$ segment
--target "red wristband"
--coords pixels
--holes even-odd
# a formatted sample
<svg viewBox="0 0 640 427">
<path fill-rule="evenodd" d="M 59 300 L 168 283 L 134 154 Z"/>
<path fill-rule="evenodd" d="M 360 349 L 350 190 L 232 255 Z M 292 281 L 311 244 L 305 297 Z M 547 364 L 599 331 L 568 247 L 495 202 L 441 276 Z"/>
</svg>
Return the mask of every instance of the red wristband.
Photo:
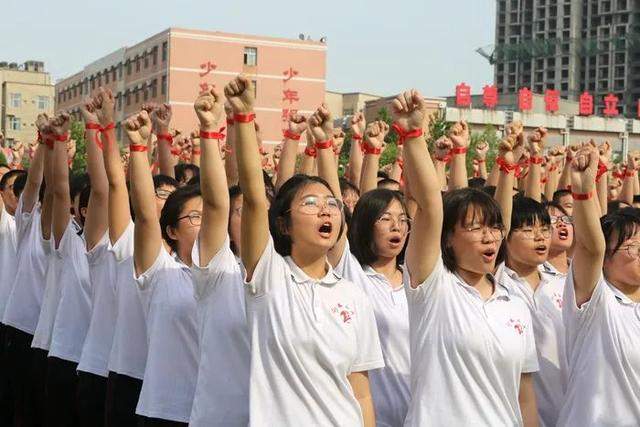
<svg viewBox="0 0 640 427">
<path fill-rule="evenodd" d="M 531 156 L 529 161 L 531 165 L 532 164 L 542 164 L 543 162 L 543 157 L 539 156 Z"/>
<path fill-rule="evenodd" d="M 236 113 L 233 117 L 234 122 L 243 123 L 247 123 L 252 122 L 255 118 L 256 117 L 255 113 L 251 113 L 245 114 Z"/>
<path fill-rule="evenodd" d="M 199 148 L 193 148 L 192 153 L 192 155 L 201 155 L 201 149 Z"/>
<path fill-rule="evenodd" d="M 517 164 L 512 163 L 508 163 L 503 157 L 498 157 L 497 159 L 496 157 L 496 162 L 499 166 L 499 170 L 508 173 L 517 169 Z"/>
<path fill-rule="evenodd" d="M 593 195 L 593 191 L 591 192 L 582 194 L 574 193 L 572 191 L 572 198 L 575 200 L 580 201 L 584 201 L 590 199 Z"/>
<path fill-rule="evenodd" d="M 392 124 L 392 127 L 398 135 L 397 145 L 403 145 L 406 140 L 410 138 L 417 138 L 423 135 L 423 129 L 420 128 L 411 130 L 404 130 L 397 122 Z"/>
<path fill-rule="evenodd" d="M 542 184 L 546 184 L 548 182 L 548 178 L 546 177 L 545 177 L 541 179 L 540 182 Z"/>
<path fill-rule="evenodd" d="M 225 127 L 221 127 L 218 132 L 209 132 L 201 130 L 200 129 L 199 136 L 203 139 L 210 139 L 221 140 L 225 138 L 225 134 L 223 132 L 225 129 Z"/>
<path fill-rule="evenodd" d="M 397 160 L 396 158 L 396 162 L 401 169 L 405 168 L 404 167 L 404 160 L 402 158 L 398 158 Z"/>
<path fill-rule="evenodd" d="M 364 154 L 369 154 L 378 155 L 380 154 L 382 150 L 378 147 L 374 147 L 365 142 L 363 145 L 363 150 Z"/>
<path fill-rule="evenodd" d="M 636 172 L 634 171 L 630 172 L 626 171 L 628 172 L 625 172 L 624 176 L 627 177 L 634 177 L 636 176 Z"/>
<path fill-rule="evenodd" d="M 450 162 L 452 157 L 451 154 L 448 154 L 442 157 L 439 157 L 435 156 L 435 159 L 441 162 L 448 163 Z"/>
<path fill-rule="evenodd" d="M 485 163 L 485 160 L 483 159 L 475 159 L 473 160 L 479 164 L 484 163 Z"/>
<path fill-rule="evenodd" d="M 333 146 L 333 141 L 334 140 L 330 139 L 329 140 L 317 142 L 315 144 L 315 148 L 318 149 L 325 149 L 332 148 Z"/>
<path fill-rule="evenodd" d="M 227 125 L 231 126 L 232 124 L 233 126 L 234 122 L 233 118 L 227 118 L 226 121 Z"/>
<path fill-rule="evenodd" d="M 158 134 L 157 136 L 157 140 L 160 141 L 164 140 L 167 141 L 170 146 L 173 145 L 173 136 L 170 134 Z"/>
<path fill-rule="evenodd" d="M 130 152 L 146 152 L 148 151 L 148 147 L 146 145 L 136 144 L 131 144 L 129 147 Z"/>
<path fill-rule="evenodd" d="M 598 165 L 598 169 L 596 177 L 596 182 L 599 182 L 602 176 L 608 172 L 608 168 L 607 168 L 606 164 L 601 161 L 599 161 Z M 625 174 L 626 176 L 626 171 Z"/>
<path fill-rule="evenodd" d="M 363 136 L 359 134 L 355 134 L 355 132 L 352 136 L 352 139 L 358 141 L 359 141 L 363 140 Z"/>
<path fill-rule="evenodd" d="M 89 122 L 85 124 L 85 129 L 88 130 L 101 130 L 102 128 L 100 124 L 91 122 Z"/>
<path fill-rule="evenodd" d="M 315 148 L 311 147 L 306 147 L 304 152 L 305 154 L 306 155 L 315 158 L 317 157 L 317 151 Z"/>
<path fill-rule="evenodd" d="M 67 133 L 60 135 L 54 135 L 53 137 L 54 141 L 61 142 L 67 142 L 67 141 L 69 137 L 69 133 L 67 131 Z"/>
<path fill-rule="evenodd" d="M 455 147 L 451 149 L 450 152 L 453 155 L 462 154 L 466 154 L 467 152 L 467 147 Z"/>
<path fill-rule="evenodd" d="M 301 135 L 299 134 L 297 134 L 288 129 L 286 129 L 283 133 L 284 138 L 287 138 L 295 141 L 299 141 L 301 137 Z"/>
<path fill-rule="evenodd" d="M 178 148 L 172 148 L 171 150 L 171 154 L 175 156 L 180 156 L 181 152 L 182 151 Z"/>
</svg>

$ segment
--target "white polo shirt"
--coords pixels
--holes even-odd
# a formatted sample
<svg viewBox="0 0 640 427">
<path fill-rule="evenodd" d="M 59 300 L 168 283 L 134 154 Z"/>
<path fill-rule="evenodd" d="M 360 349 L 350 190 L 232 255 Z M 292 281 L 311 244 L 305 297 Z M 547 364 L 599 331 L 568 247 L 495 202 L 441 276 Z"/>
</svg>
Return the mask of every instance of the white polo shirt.
<svg viewBox="0 0 640 427">
<path fill-rule="evenodd" d="M 45 280 L 45 286 L 44 293 L 42 297 L 42 305 L 31 347 L 49 351 L 51 347 L 51 339 L 62 292 L 63 282 L 63 271 L 67 262 L 66 257 L 61 256 L 60 249 L 69 246 L 67 240 L 73 239 L 73 237 L 78 231 L 78 227 L 74 221 L 70 220 L 60 242 L 58 250 L 54 249 L 54 240 L 52 236 L 51 241 L 51 250 L 49 254 L 49 260 Z"/>
<path fill-rule="evenodd" d="M 200 267 L 199 240 L 194 245 L 192 255 L 193 264 L 192 268 L 194 289 L 198 308 L 198 319 L 200 350 L 200 358 L 196 390 L 190 420 L 190 427 L 231 426 L 246 426 L 249 421 L 249 390 L 250 348 L 248 327 L 246 319 L 242 272 L 238 260 L 229 247 L 228 236 L 222 247 L 205 267 Z"/>
<path fill-rule="evenodd" d="M 2 323 L 11 326 L 24 332 L 33 335 L 37 325 L 42 303 L 45 284 L 45 277 L 48 261 L 47 248 L 51 243 L 42 238 L 40 219 L 41 212 L 39 203 L 35 204 L 31 212 L 22 212 L 22 196 L 18 203 L 15 216 L 16 228 L 17 267 L 9 296 L 7 300 Z"/>
<path fill-rule="evenodd" d="M 500 426 L 522 425 L 522 418 L 518 402 L 521 374 L 538 371 L 534 335 L 529 311 L 521 299 L 514 297 L 501 283 L 496 283 L 494 293 L 486 302 L 476 289 L 468 285 L 457 275 L 447 270 L 440 257 L 430 276 L 415 289 L 405 286 L 409 308 L 411 356 L 411 400 L 405 426 L 461 426 L 465 425 Z M 405 283 L 410 283 L 410 272 L 405 268 Z"/>
<path fill-rule="evenodd" d="M 367 297 L 359 287 L 337 275 L 329 264 L 327 274 L 320 280 L 309 278 L 289 257 L 284 258 L 275 251 L 273 242 L 271 237 L 256 267 L 251 281 L 246 284 L 247 315 L 251 340 L 250 424 L 254 426 L 319 425 L 361 426 L 363 421 L 361 411 L 347 377 L 352 373 L 373 370 L 384 366 L 373 310 Z"/>
<path fill-rule="evenodd" d="M 161 246 L 159 253 L 153 265 L 136 279 L 143 309 L 146 314 L 148 338 L 148 354 L 143 384 L 136 410 L 137 414 L 149 417 L 188 423 L 191 412 L 198 370 L 199 351 L 198 344 L 197 311 L 191 272 L 190 268 L 172 256 Z"/>
<path fill-rule="evenodd" d="M 84 235 L 79 235 L 80 229 L 74 220 L 70 220 L 76 229 L 68 228 L 65 234 L 69 233 L 68 239 L 63 238 L 55 254 L 63 259 L 63 266 L 59 273 L 58 279 L 62 284 L 60 299 L 52 332 L 49 356 L 77 363 L 79 362 L 91 318 L 90 279 L 88 262 Z"/>
<path fill-rule="evenodd" d="M 640 303 L 635 303 L 601 276 L 589 301 L 578 308 L 576 302 L 572 265 L 565 287 L 563 313 L 567 336 L 568 382 L 564 404 L 561 410 L 558 425 L 582 427 L 589 426 L 638 426 L 640 422 Z"/>
<path fill-rule="evenodd" d="M 548 273 L 544 267 L 540 266 L 541 281 L 534 293 L 530 285 L 514 271 L 502 263 L 498 268 L 496 274 L 496 280 L 507 288 L 509 292 L 518 297 L 526 304 L 531 315 L 538 359 L 540 370 L 534 374 L 534 386 L 536 394 L 536 400 L 541 427 L 555 427 L 564 396 L 566 363 L 564 326 L 562 318 L 562 309 L 564 286 L 565 279 L 559 274 Z"/>
<path fill-rule="evenodd" d="M 11 292 L 16 275 L 17 265 L 17 253 L 16 230 L 16 225 L 14 217 L 7 213 L 3 205 L 0 209 L 0 315 L 4 314 L 7 301 Z"/>
<path fill-rule="evenodd" d="M 409 319 L 406 292 L 402 287 L 394 289 L 385 276 L 377 272 L 369 266 L 362 267 L 356 258 L 350 251 L 349 243 L 347 243 L 343 254 L 335 269 L 338 274 L 356 284 L 367 294 L 373 307 L 381 346 L 385 364 L 384 368 L 375 370 L 369 373 L 370 386 L 375 408 L 377 426 L 402 426 L 407 413 L 410 397 L 410 357 L 409 334 Z"/>
<path fill-rule="evenodd" d="M 108 230 L 103 237 L 87 255 L 90 278 L 90 294 L 92 307 L 91 318 L 82 351 L 78 370 L 107 378 L 108 374 L 108 363 L 113 340 L 116 313 L 115 294 L 115 258 L 110 249 Z"/>
<path fill-rule="evenodd" d="M 134 223 L 132 221 L 111 248 L 116 262 L 116 313 L 113 342 L 109 359 L 108 369 L 119 374 L 142 380 L 144 376 L 147 354 L 147 328 L 141 301 L 138 295 L 137 286 L 134 275 L 133 257 L 134 245 Z"/>
</svg>

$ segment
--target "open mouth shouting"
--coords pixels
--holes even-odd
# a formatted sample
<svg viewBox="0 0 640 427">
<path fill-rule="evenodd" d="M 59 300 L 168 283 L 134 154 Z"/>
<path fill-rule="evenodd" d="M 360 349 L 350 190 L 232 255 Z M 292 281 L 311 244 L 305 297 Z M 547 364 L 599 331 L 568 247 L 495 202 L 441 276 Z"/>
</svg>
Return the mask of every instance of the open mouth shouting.
<svg viewBox="0 0 640 427">
<path fill-rule="evenodd" d="M 332 232 L 333 226 L 331 222 L 327 221 L 320 226 L 318 230 L 319 234 L 324 238 L 330 238 Z"/>
</svg>

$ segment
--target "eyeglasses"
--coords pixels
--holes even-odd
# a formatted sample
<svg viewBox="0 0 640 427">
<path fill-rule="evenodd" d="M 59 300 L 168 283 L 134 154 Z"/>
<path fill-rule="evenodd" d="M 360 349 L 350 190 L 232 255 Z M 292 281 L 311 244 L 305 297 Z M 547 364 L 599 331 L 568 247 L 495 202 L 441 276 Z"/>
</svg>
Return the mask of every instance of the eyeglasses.
<svg viewBox="0 0 640 427">
<path fill-rule="evenodd" d="M 322 198 L 318 196 L 306 196 L 299 205 L 299 212 L 308 215 L 316 215 L 326 208 L 330 215 L 337 215 L 341 214 L 344 206 L 342 202 L 334 197 L 330 197 Z"/>
<path fill-rule="evenodd" d="M 552 232 L 552 228 L 549 226 L 545 226 L 543 227 L 524 227 L 512 230 L 519 234 L 525 239 L 535 239 L 536 236 L 539 235 L 546 239 L 551 237 Z"/>
<path fill-rule="evenodd" d="M 504 239 L 505 235 L 505 230 L 501 227 L 493 227 L 477 225 L 471 225 L 465 228 L 465 232 L 469 233 L 474 242 L 480 242 L 484 240 L 485 236 L 489 236 L 493 240 L 500 240 Z"/>
<path fill-rule="evenodd" d="M 157 198 L 162 200 L 166 200 L 172 192 L 173 191 L 167 190 L 159 189 L 157 190 L 156 191 L 156 196 Z"/>
<path fill-rule="evenodd" d="M 564 216 L 551 216 L 551 225 L 555 225 L 559 222 L 561 222 L 568 225 L 573 223 L 573 217 L 566 215 L 562 215 Z"/>
<path fill-rule="evenodd" d="M 189 214 L 178 218 L 178 221 L 188 218 L 191 225 L 194 226 L 200 226 L 202 221 L 202 213 L 200 212 L 190 212 Z"/>
<path fill-rule="evenodd" d="M 621 247 L 617 250 L 626 250 L 629 256 L 630 257 L 636 260 L 640 258 L 640 244 L 633 244 L 635 245 L 630 245 L 623 247 Z"/>
<path fill-rule="evenodd" d="M 379 217 L 375 222 L 391 229 L 394 226 L 398 226 L 399 229 L 406 232 L 410 228 L 411 220 L 406 215 L 402 215 L 395 217 L 389 213 L 385 213 Z"/>
</svg>

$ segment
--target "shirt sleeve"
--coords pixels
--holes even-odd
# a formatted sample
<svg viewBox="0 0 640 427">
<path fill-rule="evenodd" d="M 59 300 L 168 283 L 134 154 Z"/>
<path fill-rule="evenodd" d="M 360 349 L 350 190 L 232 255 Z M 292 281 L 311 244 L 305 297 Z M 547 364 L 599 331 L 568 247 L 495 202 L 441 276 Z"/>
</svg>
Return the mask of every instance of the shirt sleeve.
<svg viewBox="0 0 640 427">
<path fill-rule="evenodd" d="M 344 251 L 338 263 L 335 267 L 334 270 L 337 274 L 359 286 L 363 291 L 367 279 L 365 272 L 355 256 L 350 251 L 350 246 L 348 240 L 344 247 Z"/>
<path fill-rule="evenodd" d="M 160 272 L 172 268 L 177 267 L 175 262 L 171 256 L 166 250 L 162 244 L 155 261 L 147 270 L 137 277 L 135 277 L 135 271 L 132 271 L 138 288 L 138 294 L 140 298 L 145 317 L 148 315 L 150 307 L 153 292 L 155 287 L 154 285 Z"/>
<path fill-rule="evenodd" d="M 430 298 L 438 290 L 438 284 L 444 281 L 444 278 L 447 273 L 441 256 L 439 256 L 433 270 L 427 278 L 414 289 L 411 286 L 411 274 L 407 266 L 403 270 L 403 280 L 408 302 L 415 303 L 413 304 L 424 302 Z"/>
<path fill-rule="evenodd" d="M 17 249 L 16 240 L 16 226 L 15 221 L 4 209 L 2 206 L 0 214 L 0 239 L 10 242 L 13 247 Z"/>
<path fill-rule="evenodd" d="M 23 200 L 22 195 L 19 199 L 14 218 L 16 222 L 16 234 L 17 242 L 20 243 L 28 234 L 28 232 L 33 223 L 38 219 L 35 217 L 40 215 L 36 215 L 39 211 L 39 203 L 36 202 L 33 208 L 30 212 L 23 212 Z"/>
<path fill-rule="evenodd" d="M 57 256 L 61 258 L 65 258 L 70 256 L 70 252 L 72 249 L 72 244 L 73 234 L 77 231 L 74 222 L 70 219 L 65 230 L 63 235 L 56 249 L 54 245 L 54 250 Z M 55 239 L 56 238 L 52 237 L 52 242 L 53 240 L 55 246 Z"/>
<path fill-rule="evenodd" d="M 527 307 L 523 305 L 523 309 L 526 316 L 525 341 L 525 351 L 522 372 L 525 373 L 531 373 L 539 371 L 539 361 L 538 361 L 533 325 L 530 313 Z"/>
<path fill-rule="evenodd" d="M 205 267 L 200 267 L 199 237 L 193 246 L 192 253 L 192 268 L 194 289 L 194 293 L 197 300 L 205 299 L 218 284 L 223 282 L 239 271 L 239 267 L 236 259 L 230 248 L 230 238 L 227 236 L 222 246 L 219 250 Z"/>
<path fill-rule="evenodd" d="M 100 240 L 91 250 L 86 253 L 89 266 L 93 266 L 102 262 L 104 262 L 104 256 L 108 253 L 110 244 L 108 230 Z"/>
<path fill-rule="evenodd" d="M 251 299 L 255 299 L 265 295 L 273 291 L 274 287 L 284 285 L 286 281 L 287 267 L 286 262 L 282 256 L 275 250 L 274 244 L 271 236 L 270 236 L 264 251 L 259 260 L 253 273 L 251 280 L 247 281 L 245 272 L 245 283 L 247 294 Z"/>
<path fill-rule="evenodd" d="M 367 371 L 384 367 L 384 361 L 380 344 L 378 331 L 374 313 L 371 303 L 364 293 L 358 288 L 359 293 L 357 303 L 358 311 L 356 314 L 357 323 L 356 338 L 358 351 L 357 356 L 351 368 L 351 373 Z"/>
<path fill-rule="evenodd" d="M 134 223 L 131 221 L 125 230 L 116 242 L 113 243 L 111 250 L 114 254 L 117 263 L 120 263 L 133 257 L 134 247 Z"/>
</svg>

